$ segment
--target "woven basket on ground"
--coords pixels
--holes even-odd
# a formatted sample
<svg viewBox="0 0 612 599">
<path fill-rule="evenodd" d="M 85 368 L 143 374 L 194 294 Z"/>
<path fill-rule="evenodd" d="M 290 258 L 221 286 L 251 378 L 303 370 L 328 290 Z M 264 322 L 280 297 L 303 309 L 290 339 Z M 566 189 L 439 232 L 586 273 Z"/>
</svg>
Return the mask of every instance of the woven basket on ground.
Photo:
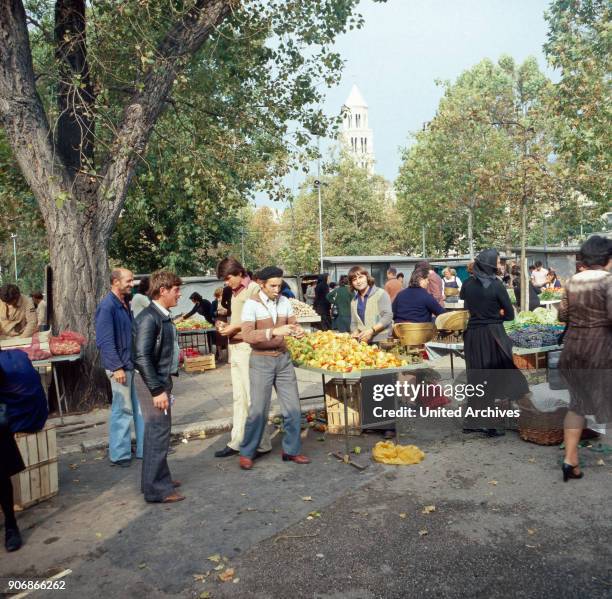
<svg viewBox="0 0 612 599">
<path fill-rule="evenodd" d="M 518 421 L 518 428 L 520 437 L 524 440 L 541 445 L 557 445 L 563 442 L 563 423 L 567 408 L 561 407 L 552 412 L 539 412 L 527 396 L 519 400 L 520 414 Z"/>
</svg>

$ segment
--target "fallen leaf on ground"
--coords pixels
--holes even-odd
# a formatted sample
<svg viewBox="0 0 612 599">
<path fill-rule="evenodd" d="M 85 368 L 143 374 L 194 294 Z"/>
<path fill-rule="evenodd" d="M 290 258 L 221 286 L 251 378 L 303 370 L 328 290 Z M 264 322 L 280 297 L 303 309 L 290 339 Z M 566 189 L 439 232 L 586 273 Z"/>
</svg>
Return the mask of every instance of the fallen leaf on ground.
<svg viewBox="0 0 612 599">
<path fill-rule="evenodd" d="M 102 533 L 98 532 L 96 532 L 95 535 L 97 538 L 101 538 L 102 537 Z"/>
<path fill-rule="evenodd" d="M 140 569 L 143 569 L 147 567 L 147 564 L 146 563 L 142 563 L 138 565 L 139 570 Z"/>
<path fill-rule="evenodd" d="M 312 516 L 314 519 L 315 517 L 317 518 L 321 516 L 320 512 L 316 511 L 313 511 L 309 513 L 309 516 Z"/>
<path fill-rule="evenodd" d="M 316 556 L 318 558 L 323 558 L 324 556 L 325 555 L 321 553 L 317 553 Z"/>
<path fill-rule="evenodd" d="M 425 529 L 422 529 L 421 531 L 420 529 L 418 535 L 422 537 L 428 535 L 428 531 Z"/>
<path fill-rule="evenodd" d="M 187 444 L 188 444 L 188 439 L 184 438 L 182 439 L 182 443 Z"/>
<path fill-rule="evenodd" d="M 308 520 L 312 520 L 314 519 L 313 516 L 308 515 L 306 519 Z"/>
<path fill-rule="evenodd" d="M 427 505 L 426 507 L 425 505 L 422 511 L 423 514 L 428 514 L 435 511 L 436 509 L 435 505 Z"/>
<path fill-rule="evenodd" d="M 204 591 L 199 595 L 199 599 L 210 599 L 211 597 L 210 592 L 208 591 Z"/>
<path fill-rule="evenodd" d="M 533 463 L 537 462 L 536 461 L 536 459 L 534 458 L 530 458 L 529 457 L 528 462 Z"/>
<path fill-rule="evenodd" d="M 532 529 L 528 528 L 527 531 L 529 535 L 534 535 L 536 533 L 536 529 Z"/>
<path fill-rule="evenodd" d="M 233 568 L 228 568 L 228 569 L 218 575 L 219 580 L 223 582 L 227 582 L 234 578 L 235 571 Z"/>
<path fill-rule="evenodd" d="M 221 555 L 219 554 L 214 554 L 206 558 L 209 560 L 207 561 L 215 562 L 219 562 L 221 559 Z"/>
<path fill-rule="evenodd" d="M 224 564 L 219 564 L 213 569 L 216 571 L 220 571 L 226 568 Z"/>
<path fill-rule="evenodd" d="M 492 480 L 488 482 L 488 484 L 495 485 L 499 484 L 497 480 Z"/>
<path fill-rule="evenodd" d="M 78 466 L 77 464 L 70 464 L 69 467 L 70 469 L 75 470 L 79 467 Z"/>
<path fill-rule="evenodd" d="M 405 519 L 406 517 L 406 513 L 400 513 L 399 516 L 400 518 Z"/>
<path fill-rule="evenodd" d="M 195 582 L 205 582 L 207 575 L 205 574 L 194 574 L 193 577 Z"/>
<path fill-rule="evenodd" d="M 597 461 L 597 465 L 602 466 L 606 465 L 605 464 L 605 463 L 603 459 L 600 459 Z"/>
<path fill-rule="evenodd" d="M 238 576 L 237 578 L 233 579 L 232 583 L 233 582 L 235 584 L 239 583 L 240 579 Z"/>
<path fill-rule="evenodd" d="M 300 498 L 305 502 L 309 502 L 313 500 L 311 496 L 304 496 Z"/>
</svg>

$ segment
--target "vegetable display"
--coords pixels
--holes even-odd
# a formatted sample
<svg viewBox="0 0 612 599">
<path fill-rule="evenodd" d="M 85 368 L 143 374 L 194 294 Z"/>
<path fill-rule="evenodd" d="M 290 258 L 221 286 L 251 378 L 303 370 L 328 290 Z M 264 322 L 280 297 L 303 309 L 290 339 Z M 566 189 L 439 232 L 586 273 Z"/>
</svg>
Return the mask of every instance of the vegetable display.
<svg viewBox="0 0 612 599">
<path fill-rule="evenodd" d="M 546 301 L 550 301 L 561 300 L 564 292 L 560 289 L 553 290 L 549 289 L 550 290 L 545 290 L 539 295 L 540 300 Z"/>
<path fill-rule="evenodd" d="M 535 325 L 560 325 L 557 319 L 557 313 L 552 310 L 548 310 L 539 306 L 533 312 L 529 311 L 523 311 L 519 312 L 514 321 L 504 323 L 507 332 L 517 331 L 526 326 Z"/>
<path fill-rule="evenodd" d="M 338 372 L 350 372 L 354 370 L 394 368 L 408 365 L 406 360 L 350 337 L 349 333 L 338 333 L 331 331 L 319 331 L 305 335 L 302 339 L 287 338 L 288 347 L 293 361 L 297 364 Z"/>
<path fill-rule="evenodd" d="M 188 319 L 176 323 L 176 327 L 178 331 L 185 330 L 191 330 L 208 329 L 214 326 L 205 320 Z"/>
</svg>

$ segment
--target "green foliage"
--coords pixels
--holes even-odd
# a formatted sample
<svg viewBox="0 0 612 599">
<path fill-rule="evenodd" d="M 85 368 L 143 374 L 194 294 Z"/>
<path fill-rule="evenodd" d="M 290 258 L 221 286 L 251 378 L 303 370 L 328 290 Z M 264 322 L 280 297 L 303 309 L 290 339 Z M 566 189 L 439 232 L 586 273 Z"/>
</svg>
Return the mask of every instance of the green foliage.
<svg viewBox="0 0 612 599">
<path fill-rule="evenodd" d="M 0 207 L 0 266 L 1 272 L 0 283 L 15 282 L 13 246 L 11 234 L 17 234 L 16 244 L 17 254 L 18 284 L 23 293 L 29 293 L 42 289 L 44 278 L 44 268 L 49 259 L 44 225 L 35 199 L 20 173 L 4 136 L 0 131 Z"/>
<path fill-rule="evenodd" d="M 556 167 L 552 162 L 551 127 L 543 106 L 551 84 L 540 71 L 534 58 L 517 65 L 511 57 L 503 56 L 497 64 L 486 59 L 460 75 L 454 83 L 443 83 L 445 93 L 431 122 L 421 131 L 414 135 L 414 144 L 405 150 L 396 187 L 398 191 L 398 207 L 402 216 L 404 243 L 411 252 L 421 253 L 422 230 L 425 225 L 427 255 L 446 253 L 452 250 L 464 253 L 470 249 L 470 219 L 473 227 L 474 246 L 478 248 L 489 246 L 508 247 L 516 243 L 519 234 L 520 208 L 524 203 L 530 209 L 529 218 L 534 219 L 537 207 L 549 206 L 563 192 L 552 172 Z"/>
<path fill-rule="evenodd" d="M 327 164 L 321 177 L 321 194 L 324 255 L 369 255 L 401 252 L 402 247 L 397 243 L 399 223 L 389 184 L 380 176 L 370 174 L 358 165 L 347 155 L 343 155 L 338 159 L 334 158 Z M 318 194 L 311 176 L 304 183 L 292 206 L 284 212 L 282 219 L 283 241 L 280 245 L 279 256 L 288 271 L 299 273 L 318 271 L 320 266 Z"/>
<path fill-rule="evenodd" d="M 555 0 L 546 15 L 549 25 L 548 39 L 544 47 L 551 66 L 560 71 L 560 79 L 550 100 L 550 108 L 557 118 L 557 136 L 558 150 L 566 159 L 575 187 L 600 204 L 600 210 L 609 210 L 609 200 L 612 189 L 611 159 L 612 155 L 612 103 L 610 81 L 612 69 L 612 6 L 608 0 Z"/>
</svg>

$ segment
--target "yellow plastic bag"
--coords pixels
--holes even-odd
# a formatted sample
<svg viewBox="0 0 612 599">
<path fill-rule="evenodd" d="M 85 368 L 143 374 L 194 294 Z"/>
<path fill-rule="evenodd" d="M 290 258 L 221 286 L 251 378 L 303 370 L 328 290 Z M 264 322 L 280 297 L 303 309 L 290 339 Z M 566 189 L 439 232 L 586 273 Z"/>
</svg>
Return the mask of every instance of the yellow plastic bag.
<svg viewBox="0 0 612 599">
<path fill-rule="evenodd" d="M 389 441 L 380 441 L 375 446 L 372 451 L 375 461 L 387 464 L 398 465 L 407 465 L 420 463 L 425 458 L 425 453 L 416 446 L 412 445 L 402 446 Z"/>
</svg>

